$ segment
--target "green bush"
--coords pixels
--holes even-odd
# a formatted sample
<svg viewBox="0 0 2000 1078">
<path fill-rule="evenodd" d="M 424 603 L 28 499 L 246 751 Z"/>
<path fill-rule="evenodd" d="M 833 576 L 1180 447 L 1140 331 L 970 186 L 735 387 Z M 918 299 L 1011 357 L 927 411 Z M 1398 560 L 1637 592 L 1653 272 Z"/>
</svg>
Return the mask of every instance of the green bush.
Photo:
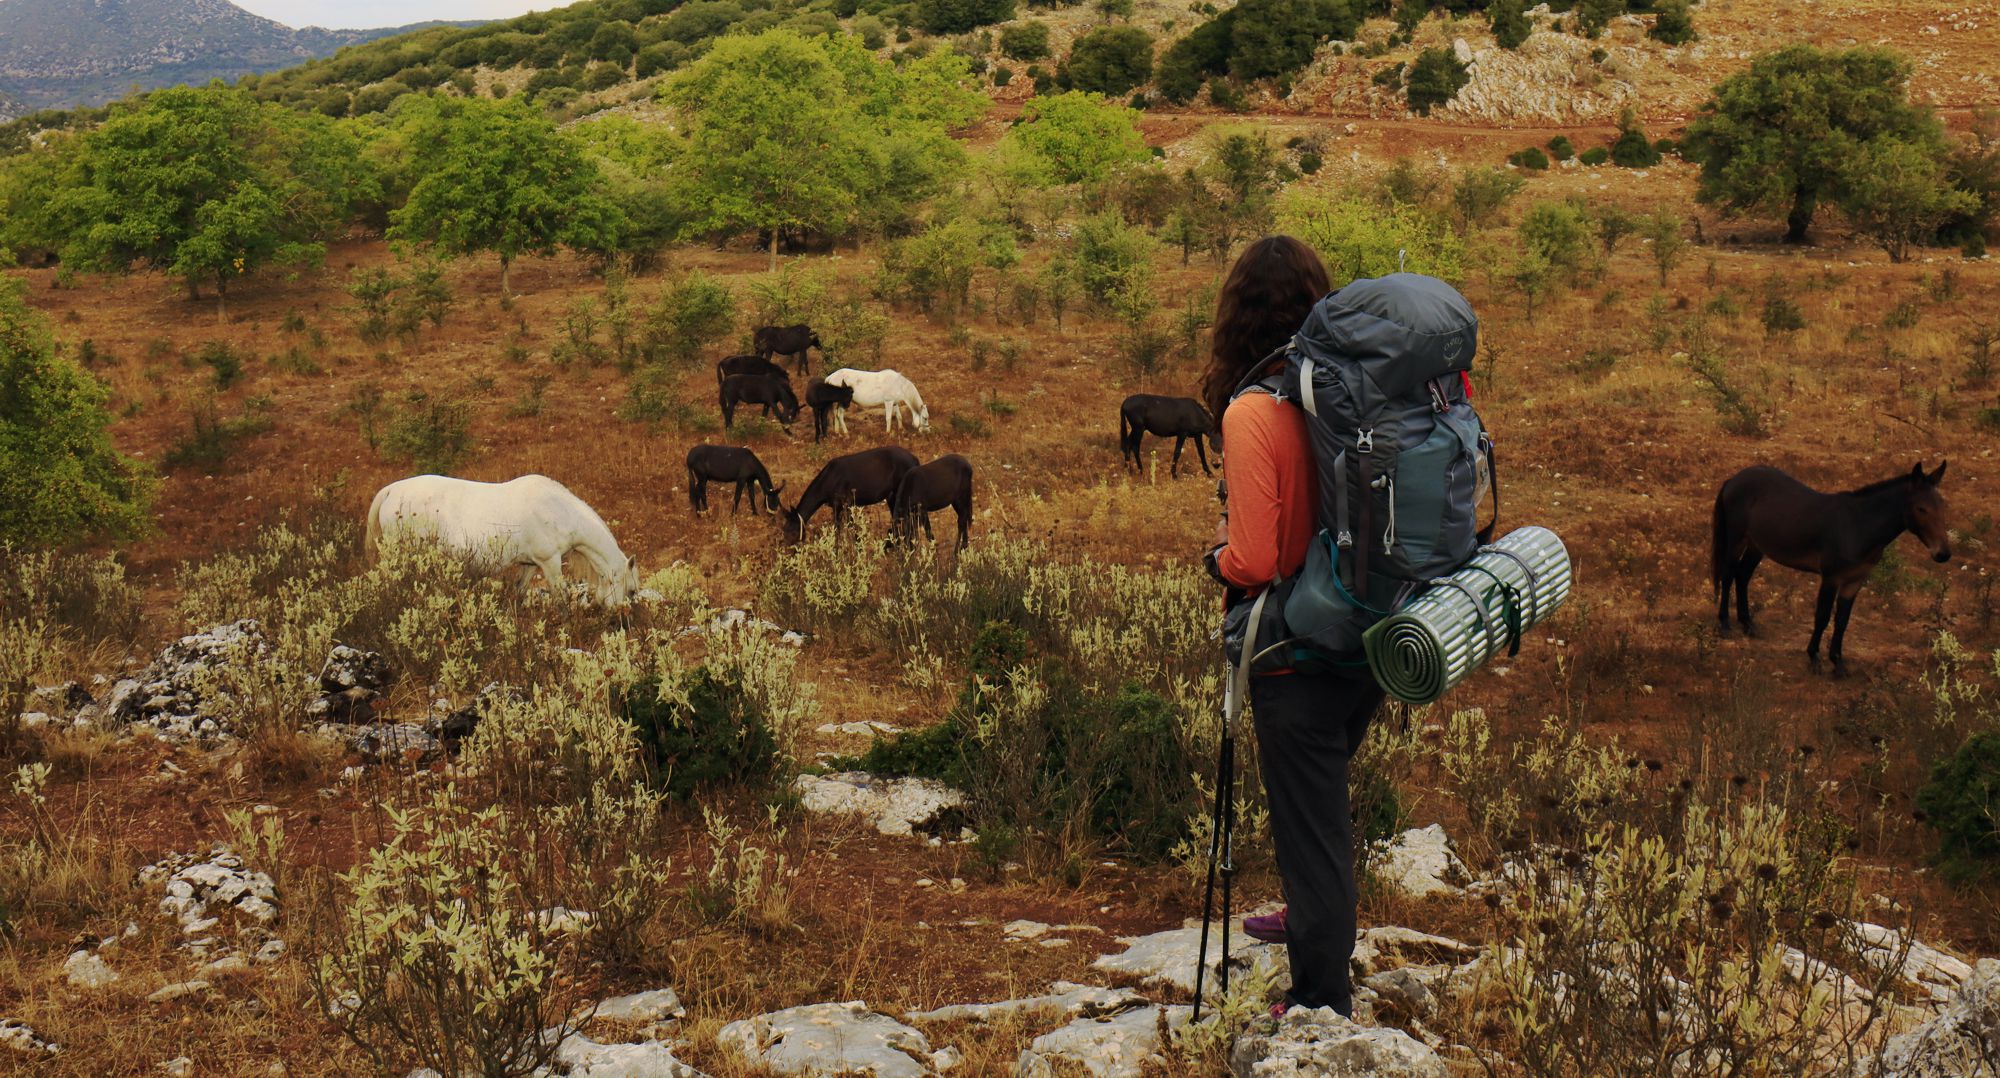
<svg viewBox="0 0 2000 1078">
<path fill-rule="evenodd" d="M 1648 36 L 1671 46 L 1678 46 L 1691 42 L 1698 36 L 1694 28 L 1688 0 L 1659 0 L 1655 24 L 1648 32 Z"/>
<path fill-rule="evenodd" d="M 1551 270 L 1559 274 L 1567 283 L 1573 283 L 1582 270 L 1594 246 L 1591 224 L 1575 206 L 1565 202 L 1540 202 L 1531 207 L 1520 226 L 1518 236 L 1521 246 L 1543 258 Z"/>
<path fill-rule="evenodd" d="M 734 328 L 736 320 L 735 297 L 726 285 L 709 275 L 696 271 L 677 278 L 662 287 L 658 298 L 644 316 L 639 335 L 639 352 L 648 362 L 664 360 L 691 361 L 706 346 L 727 336 Z"/>
<path fill-rule="evenodd" d="M 440 397 L 419 391 L 410 393 L 404 404 L 391 418 L 381 437 L 380 450 L 385 457 L 405 462 L 420 473 L 448 475 L 462 465 L 472 454 L 474 447 L 470 432 L 472 406 L 469 402 L 451 397 Z"/>
<path fill-rule="evenodd" d="M 1243 0 L 1234 7 L 1230 28 L 1229 73 L 1244 80 L 1288 75 L 1305 67 L 1322 40 L 1351 38 L 1360 24 L 1365 5 L 1339 0 Z"/>
<path fill-rule="evenodd" d="M 642 752 L 649 783 L 671 796 L 683 800 L 722 784 L 767 784 L 777 769 L 779 749 L 761 706 L 736 675 L 701 667 L 664 690 L 657 676 L 630 686 L 616 696 L 616 710 L 631 725 Z"/>
<path fill-rule="evenodd" d="M 1571 141 L 1564 135 L 1556 135 L 1546 145 L 1548 152 L 1553 160 L 1559 162 L 1568 160 L 1576 155 Z"/>
<path fill-rule="evenodd" d="M 1279 200 L 1278 227 L 1313 247 L 1324 260 L 1333 287 L 1338 288 L 1360 277 L 1376 277 L 1402 270 L 1458 281 L 1464 277 L 1466 244 L 1441 215 L 1422 208 L 1403 205 L 1386 209 L 1357 197 L 1333 202 L 1318 194 L 1288 192 Z"/>
<path fill-rule="evenodd" d="M 1086 296 L 1101 303 L 1111 303 L 1117 296 L 1144 289 L 1150 283 L 1153 240 L 1142 231 L 1129 225 L 1115 211 L 1089 216 L 1075 225 L 1072 249 L 1076 278 Z"/>
<path fill-rule="evenodd" d="M 1467 168 L 1459 177 L 1451 191 L 1452 210 L 1460 227 L 1467 229 L 1483 228 L 1497 218 L 1500 211 L 1526 183 L 1522 178 L 1503 169 L 1487 166 Z"/>
<path fill-rule="evenodd" d="M 1173 104 L 1184 104 L 1193 100 L 1209 77 L 1227 74 L 1232 37 L 1233 12 L 1227 12 L 1196 28 L 1165 51 L 1158 62 L 1155 83 L 1162 95 Z"/>
<path fill-rule="evenodd" d="M 215 389 L 227 389 L 240 381 L 243 373 L 243 359 L 227 342 L 208 342 L 192 356 L 194 362 L 210 368 Z"/>
<path fill-rule="evenodd" d="M 1248 99 L 1234 81 L 1224 76 L 1217 76 L 1210 79 L 1207 84 L 1211 104 L 1218 108 L 1233 112 L 1244 112 L 1249 110 Z"/>
<path fill-rule="evenodd" d="M 1627 107 L 1621 115 L 1619 134 L 1610 148 L 1611 161 L 1621 167 L 1636 168 L 1648 168 L 1659 164 L 1662 159 L 1661 153 L 1648 138 L 1639 122 L 1633 109 Z"/>
<path fill-rule="evenodd" d="M 1449 47 L 1425 49 L 1410 66 L 1406 79 L 1406 92 L 1410 107 L 1420 115 L 1428 115 L 1433 107 L 1449 102 L 1469 81 L 1468 67 L 1458 59 Z"/>
<path fill-rule="evenodd" d="M 1495 0 L 1486 8 L 1496 42 L 1502 48 L 1512 50 L 1524 43 L 1532 31 L 1532 25 L 1525 15 L 1522 0 Z"/>
<path fill-rule="evenodd" d="M 1953 755 L 1937 763 L 1927 784 L 1918 790 L 1914 803 L 1927 825 L 1938 832 L 1941 841 L 1936 860 L 1946 878 L 1960 883 L 1990 876 L 1995 859 L 2000 859 L 2000 734 L 1984 730 L 1969 737 Z"/>
<path fill-rule="evenodd" d="M 1031 20 L 1008 25 L 1002 29 L 999 38 L 999 49 L 1006 58 L 1022 61 L 1032 61 L 1042 59 L 1049 55 L 1049 29 L 1046 23 Z"/>
<path fill-rule="evenodd" d="M 108 435 L 107 390 L 97 379 L 57 353 L 42 318 L 21 299 L 25 284 L 0 277 L 0 540 L 39 546 L 67 545 L 103 536 L 121 537 L 139 533 L 146 525 L 150 484 L 136 463 L 118 452 Z"/>
<path fill-rule="evenodd" d="M 1582 152 L 1578 158 L 1579 162 L 1584 165 L 1593 167 L 1602 165 L 1608 161 L 1610 156 L 1609 150 L 1604 147 L 1593 147 Z"/>
<path fill-rule="evenodd" d="M 954 708 L 940 724 L 877 741 L 862 757 L 833 763 L 881 774 L 929 776 L 965 789 L 972 799 L 973 825 L 982 832 L 995 826 L 1016 833 L 1058 834 L 1080 825 L 1087 835 L 1116 843 L 1139 857 L 1162 857 L 1182 834 L 1197 797 L 1192 776 L 1200 765 L 1187 749 L 1173 708 L 1158 695 L 1128 683 L 1109 695 L 1088 691 L 1060 664 L 1034 654 L 1027 632 L 1007 622 L 987 622 L 980 631 L 969 654 L 967 679 Z"/>
<path fill-rule="evenodd" d="M 1549 168 L 1550 163 L 1545 153 L 1538 147 L 1529 147 L 1510 155 L 1507 159 L 1508 163 L 1525 170 L 1534 171 L 1544 171 Z"/>
<path fill-rule="evenodd" d="M 212 398 L 203 398 L 191 410 L 189 431 L 176 440 L 162 456 L 162 466 L 169 470 L 191 467 L 212 470 L 225 463 L 241 441 L 270 429 L 272 423 L 268 417 L 249 413 L 230 419 L 220 419 Z"/>
<path fill-rule="evenodd" d="M 1098 27 L 1077 39 L 1061 74 L 1070 86 L 1085 91 L 1110 95 L 1123 93 L 1148 81 L 1152 73 L 1152 36 L 1134 25 Z"/>
<path fill-rule="evenodd" d="M 933 34 L 963 33 L 979 27 L 1012 19 L 1015 13 L 1015 0 L 915 0 L 914 9 L 915 20 L 919 27 Z"/>
<path fill-rule="evenodd" d="M 1774 291 L 1767 297 L 1761 313 L 1761 322 L 1768 337 L 1783 333 L 1795 332 L 1806 328 L 1806 320 L 1800 308 L 1786 296 Z"/>
</svg>

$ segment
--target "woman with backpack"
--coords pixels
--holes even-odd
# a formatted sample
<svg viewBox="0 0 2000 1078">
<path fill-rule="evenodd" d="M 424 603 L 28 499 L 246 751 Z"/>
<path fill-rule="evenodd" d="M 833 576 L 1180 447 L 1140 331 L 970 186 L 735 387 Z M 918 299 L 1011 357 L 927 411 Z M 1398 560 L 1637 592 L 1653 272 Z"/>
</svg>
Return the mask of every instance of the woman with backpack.
<svg viewBox="0 0 2000 1078">
<path fill-rule="evenodd" d="M 1317 301 L 1330 291 L 1327 273 L 1314 251 L 1295 238 L 1275 235 L 1255 242 L 1235 262 L 1219 294 L 1210 360 L 1201 383 L 1205 405 L 1220 418 L 1227 502 L 1205 566 L 1229 591 L 1229 603 L 1249 602 L 1275 579 L 1299 573 L 1317 529 L 1318 482 L 1304 412 L 1253 384 L 1283 364 L 1265 362 L 1293 336 Z M 1349 967 L 1355 940 L 1357 905 L 1347 767 L 1384 695 L 1363 666 L 1350 674 L 1279 670 L 1250 677 L 1249 694 L 1286 909 L 1267 917 L 1245 919 L 1245 931 L 1256 938 L 1287 943 L 1292 983 L 1285 1000 L 1272 1009 L 1332 1007 L 1345 1016 L 1353 1011 Z"/>
</svg>

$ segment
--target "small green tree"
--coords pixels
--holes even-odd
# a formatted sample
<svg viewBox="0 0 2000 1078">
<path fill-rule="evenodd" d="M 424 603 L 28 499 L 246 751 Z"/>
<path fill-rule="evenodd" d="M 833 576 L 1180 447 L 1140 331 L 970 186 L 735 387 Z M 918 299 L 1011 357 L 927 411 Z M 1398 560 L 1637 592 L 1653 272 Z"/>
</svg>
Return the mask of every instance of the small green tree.
<svg viewBox="0 0 2000 1078">
<path fill-rule="evenodd" d="M 1660 285 L 1664 288 L 1672 270 L 1685 250 L 1684 219 L 1668 210 L 1661 210 L 1640 219 L 1639 235 L 1650 243 L 1651 255 L 1659 274 Z"/>
<path fill-rule="evenodd" d="M 1657 13 L 1654 25 L 1648 30 L 1648 36 L 1671 46 L 1683 45 L 1693 41 L 1698 36 L 1695 30 L 1688 0 L 1660 0 L 1655 9 Z"/>
<path fill-rule="evenodd" d="M 1338 288 L 1355 279 L 1403 271 L 1422 273 L 1455 282 L 1463 277 L 1466 254 L 1465 242 L 1438 214 L 1404 204 L 1386 209 L 1357 197 L 1335 201 L 1294 187 L 1278 200 L 1278 228 L 1312 246 L 1323 259 L 1333 286 Z"/>
<path fill-rule="evenodd" d="M 1094 301 L 1115 306 L 1122 295 L 1126 301 L 1124 308 L 1139 306 L 1138 297 L 1149 295 L 1152 270 L 1150 259 L 1154 242 L 1143 232 L 1130 226 L 1114 211 L 1086 217 L 1077 224 L 1072 241 L 1071 260 L 1076 279 L 1084 294 Z"/>
<path fill-rule="evenodd" d="M 1079 90 L 1110 95 L 1121 94 L 1148 81 L 1153 68 L 1151 35 L 1138 27 L 1122 25 L 1099 27 L 1078 38 L 1062 71 L 1070 85 Z"/>
<path fill-rule="evenodd" d="M 1910 70 L 1908 63 L 1882 48 L 1859 48 L 1836 52 L 1797 44 L 1754 59 L 1749 70 L 1724 79 L 1689 130 L 1683 153 L 1702 167 L 1696 198 L 1730 213 L 1782 214 L 1787 222 L 1786 243 L 1804 243 L 1819 204 L 1840 199 L 1854 163 L 1864 159 L 1863 149 L 1878 138 L 1894 138 L 1943 153 L 1943 134 L 1933 113 L 1908 102 L 1905 86 Z"/>
<path fill-rule="evenodd" d="M 391 214 L 390 238 L 422 242 L 454 255 L 489 253 L 499 257 L 501 295 L 511 295 L 510 267 L 521 254 L 550 254 L 559 246 L 603 251 L 615 245 L 624 222 L 601 190 L 599 175 L 576 141 L 519 98 L 501 102 L 462 98 L 438 97 L 419 100 L 398 119 L 407 125 L 410 173 L 416 178 L 405 204 Z"/>
<path fill-rule="evenodd" d="M 1076 90 L 1029 100 L 1022 110 L 1021 119 L 1002 139 L 1003 146 L 1012 145 L 1036 157 L 1054 183 L 1096 182 L 1105 178 L 1120 163 L 1147 159 L 1151 155 L 1136 125 L 1136 111 L 1098 96 Z"/>
<path fill-rule="evenodd" d="M 1449 102 L 1469 81 L 1468 69 L 1449 48 L 1429 48 L 1420 53 L 1409 69 L 1406 79 L 1406 94 L 1411 108 L 1420 115 L 1428 115 L 1433 107 Z"/>
<path fill-rule="evenodd" d="M 1621 167 L 1634 168 L 1649 168 L 1660 164 L 1662 155 L 1645 133 L 1632 108 L 1628 106 L 1620 115 L 1619 132 L 1610 149 L 1610 156 L 1613 163 Z"/>
<path fill-rule="evenodd" d="M 1015 0 L 916 0 L 914 7 L 916 24 L 927 32 L 935 34 L 949 34 L 962 33 L 987 25 L 1012 19 L 1015 13 Z"/>
<path fill-rule="evenodd" d="M 1953 187 L 1945 162 L 1936 155 L 1933 148 L 1891 137 L 1872 141 L 1849 168 L 1838 205 L 1855 228 L 1880 246 L 1896 264 L 1907 260 L 1911 246 L 1930 242 L 1940 227 L 1955 216 L 1972 212 L 1979 203 L 1975 194 Z"/>
<path fill-rule="evenodd" d="M 1359 27 L 1365 5 L 1341 0 L 1243 0 L 1232 10 L 1229 73 L 1244 80 L 1286 75 L 1306 67 L 1320 43 L 1331 38 L 1349 39 Z"/>
<path fill-rule="evenodd" d="M 1021 61 L 1032 61 L 1046 58 L 1049 54 L 1049 28 L 1047 24 L 1039 21 L 1029 20 L 1008 25 L 1001 30 L 999 44 L 1002 54 L 1008 58 Z"/>
<path fill-rule="evenodd" d="M 1495 0 L 1486 8 L 1496 42 L 1502 48 L 1512 50 L 1523 44 L 1532 32 L 1532 24 L 1525 14 L 1522 0 Z"/>
<path fill-rule="evenodd" d="M 42 320 L 23 300 L 23 282 L 0 277 L 0 541 L 41 546 L 69 545 L 101 537 L 125 537 L 145 530 L 151 484 L 138 464 L 118 452 L 109 438 L 105 388 L 94 377 L 58 354 Z"/>
<path fill-rule="evenodd" d="M 1519 238 L 1523 247 L 1538 254 L 1554 275 L 1566 284 L 1573 284 L 1586 265 L 1592 246 L 1591 231 L 1583 213 L 1567 202 L 1540 202 L 1531 207 L 1519 227 Z"/>
<path fill-rule="evenodd" d="M 345 222 L 353 198 L 371 195 L 374 181 L 362 165 L 358 144 L 347 129 L 316 113 L 296 113 L 219 84 L 200 89 L 180 87 L 156 91 L 137 103 L 116 108 L 102 125 L 81 138 L 47 207 L 50 222 L 62 236 L 65 263 L 122 273 L 138 260 L 184 279 L 194 299 L 203 280 L 217 285 L 219 318 L 224 317 L 228 282 L 267 265 L 315 261 L 323 255 L 325 239 Z"/>
</svg>

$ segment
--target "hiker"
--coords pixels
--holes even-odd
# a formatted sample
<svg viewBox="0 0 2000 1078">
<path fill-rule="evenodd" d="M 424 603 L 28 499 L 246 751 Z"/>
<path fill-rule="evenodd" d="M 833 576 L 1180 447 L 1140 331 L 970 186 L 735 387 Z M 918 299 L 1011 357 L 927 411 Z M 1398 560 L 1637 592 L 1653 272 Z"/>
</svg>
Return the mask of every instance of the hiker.
<svg viewBox="0 0 2000 1078">
<path fill-rule="evenodd" d="M 1297 239 L 1278 235 L 1253 243 L 1234 264 L 1219 294 L 1210 360 L 1201 382 L 1204 404 L 1221 422 L 1226 501 L 1214 548 L 1204 557 L 1209 573 L 1228 588 L 1230 604 L 1247 602 L 1274 579 L 1298 574 L 1317 530 L 1318 483 L 1305 412 L 1266 391 L 1238 388 L 1284 366 L 1267 360 L 1289 340 L 1330 286 L 1318 255 Z M 1355 942 L 1357 901 L 1347 767 L 1384 695 L 1364 666 L 1312 674 L 1286 668 L 1250 677 L 1249 694 L 1286 910 L 1244 922 L 1248 935 L 1287 944 L 1292 986 L 1274 1014 L 1294 1006 L 1352 1012 L 1349 964 Z"/>
</svg>

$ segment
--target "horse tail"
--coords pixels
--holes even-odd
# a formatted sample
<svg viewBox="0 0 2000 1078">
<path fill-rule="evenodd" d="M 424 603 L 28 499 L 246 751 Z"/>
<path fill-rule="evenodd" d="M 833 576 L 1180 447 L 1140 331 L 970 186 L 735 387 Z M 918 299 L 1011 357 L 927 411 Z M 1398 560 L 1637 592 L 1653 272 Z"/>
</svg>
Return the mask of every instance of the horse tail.
<svg viewBox="0 0 2000 1078">
<path fill-rule="evenodd" d="M 387 499 L 390 487 L 385 485 L 373 498 L 365 521 L 364 550 L 372 556 L 378 549 L 382 533 L 381 516 L 382 508 Z"/>
<path fill-rule="evenodd" d="M 1130 417 L 1126 409 L 1121 405 L 1119 416 L 1119 444 L 1122 452 L 1126 449 L 1130 439 Z"/>
<path fill-rule="evenodd" d="M 1711 574 L 1715 595 L 1722 596 L 1725 585 L 1727 557 L 1726 551 L 1727 533 L 1726 484 L 1717 494 L 1713 512 Z"/>
</svg>

